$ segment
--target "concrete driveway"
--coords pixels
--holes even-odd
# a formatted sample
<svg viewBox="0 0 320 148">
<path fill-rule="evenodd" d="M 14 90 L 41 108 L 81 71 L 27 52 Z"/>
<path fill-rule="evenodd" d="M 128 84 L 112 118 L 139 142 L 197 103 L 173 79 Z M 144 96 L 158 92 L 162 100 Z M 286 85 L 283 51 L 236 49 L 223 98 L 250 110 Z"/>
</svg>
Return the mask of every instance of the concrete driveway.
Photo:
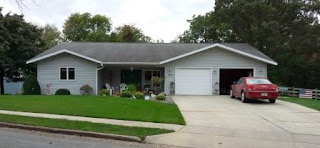
<svg viewBox="0 0 320 148">
<path fill-rule="evenodd" d="M 276 104 L 270 104 L 266 102 L 257 102 L 245 104 L 237 99 L 232 99 L 227 96 L 174 96 L 174 100 L 179 107 L 186 121 L 187 125 L 177 132 L 173 133 L 148 137 L 146 142 L 170 145 L 174 146 L 191 147 L 241 147 L 245 148 L 250 147 L 265 147 L 298 148 L 307 147 L 316 148 L 320 147 L 320 112 L 295 104 L 277 100 Z"/>
</svg>

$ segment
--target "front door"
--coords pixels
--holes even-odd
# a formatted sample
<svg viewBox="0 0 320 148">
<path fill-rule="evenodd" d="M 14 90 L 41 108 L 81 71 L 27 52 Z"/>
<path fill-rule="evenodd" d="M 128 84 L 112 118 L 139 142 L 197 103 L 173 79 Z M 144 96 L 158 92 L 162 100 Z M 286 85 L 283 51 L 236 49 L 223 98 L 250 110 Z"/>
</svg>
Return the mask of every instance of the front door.
<svg viewBox="0 0 320 148">
<path fill-rule="evenodd" d="M 141 90 L 141 70 L 132 70 L 134 71 L 128 70 L 121 70 L 121 83 L 123 83 L 128 84 L 126 85 L 132 84 L 136 85 L 138 90 Z"/>
</svg>

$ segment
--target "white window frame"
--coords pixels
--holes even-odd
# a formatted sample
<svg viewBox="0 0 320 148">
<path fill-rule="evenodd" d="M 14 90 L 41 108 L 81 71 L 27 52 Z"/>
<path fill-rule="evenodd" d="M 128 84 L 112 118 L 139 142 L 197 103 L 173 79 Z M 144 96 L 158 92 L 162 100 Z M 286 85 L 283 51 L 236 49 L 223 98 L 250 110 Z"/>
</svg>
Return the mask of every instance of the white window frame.
<svg viewBox="0 0 320 148">
<path fill-rule="evenodd" d="M 59 67 L 59 80 L 62 81 L 76 81 L 76 68 L 72 67 Z M 66 79 L 61 79 L 61 70 L 62 68 L 66 68 Z M 69 79 L 69 69 L 72 68 L 74 69 L 74 79 Z"/>
</svg>

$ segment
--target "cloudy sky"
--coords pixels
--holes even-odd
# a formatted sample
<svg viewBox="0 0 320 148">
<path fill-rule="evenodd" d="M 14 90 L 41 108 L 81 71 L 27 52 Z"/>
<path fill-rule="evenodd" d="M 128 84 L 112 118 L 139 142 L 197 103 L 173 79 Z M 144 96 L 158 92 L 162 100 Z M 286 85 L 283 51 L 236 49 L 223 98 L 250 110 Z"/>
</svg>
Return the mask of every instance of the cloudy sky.
<svg viewBox="0 0 320 148">
<path fill-rule="evenodd" d="M 21 0 L 25 2 L 26 8 L 22 10 L 26 20 L 38 25 L 52 24 L 56 26 L 61 30 L 65 20 L 71 13 L 80 12 L 80 13 L 89 12 L 92 14 L 103 14 L 112 19 L 113 28 L 123 24 L 135 24 L 137 27 L 142 29 L 146 35 L 150 36 L 154 39 L 162 39 L 166 42 L 169 42 L 174 39 L 185 30 L 188 29 L 189 24 L 185 20 L 192 18 L 192 14 L 203 14 L 213 9 L 214 4 L 214 0 L 34 0 L 35 4 L 30 0 Z M 1 0 L 0 7 L 3 7 L 3 13 L 11 12 L 16 13 L 21 13 L 14 0 Z"/>
</svg>

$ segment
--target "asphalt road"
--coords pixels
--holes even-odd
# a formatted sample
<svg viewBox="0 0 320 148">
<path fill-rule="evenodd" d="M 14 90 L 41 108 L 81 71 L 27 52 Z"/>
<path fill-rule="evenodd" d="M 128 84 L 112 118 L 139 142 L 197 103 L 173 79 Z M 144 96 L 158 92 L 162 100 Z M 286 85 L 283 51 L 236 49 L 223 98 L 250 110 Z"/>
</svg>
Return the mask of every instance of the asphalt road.
<svg viewBox="0 0 320 148">
<path fill-rule="evenodd" d="M 21 130 L 17 129 L 5 128 L 0 128 L 0 147 L 3 148 L 125 148 L 158 147 L 164 147 L 157 145 L 152 145 L 140 143 L 128 142 L 112 140 L 105 139 L 93 138 L 74 136 L 58 134 L 45 133 L 41 132 Z"/>
</svg>

